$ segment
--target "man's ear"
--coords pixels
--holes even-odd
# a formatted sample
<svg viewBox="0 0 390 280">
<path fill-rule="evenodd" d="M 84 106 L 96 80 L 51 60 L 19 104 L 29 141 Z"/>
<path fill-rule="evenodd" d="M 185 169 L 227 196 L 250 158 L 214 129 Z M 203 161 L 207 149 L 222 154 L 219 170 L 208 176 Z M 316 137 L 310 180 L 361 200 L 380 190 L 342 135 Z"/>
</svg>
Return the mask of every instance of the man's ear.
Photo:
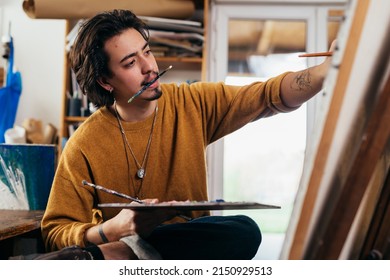
<svg viewBox="0 0 390 280">
<path fill-rule="evenodd" d="M 107 81 L 104 77 L 99 77 L 97 80 L 98 84 L 106 90 L 106 91 L 111 92 L 112 92 L 113 88 Z"/>
</svg>

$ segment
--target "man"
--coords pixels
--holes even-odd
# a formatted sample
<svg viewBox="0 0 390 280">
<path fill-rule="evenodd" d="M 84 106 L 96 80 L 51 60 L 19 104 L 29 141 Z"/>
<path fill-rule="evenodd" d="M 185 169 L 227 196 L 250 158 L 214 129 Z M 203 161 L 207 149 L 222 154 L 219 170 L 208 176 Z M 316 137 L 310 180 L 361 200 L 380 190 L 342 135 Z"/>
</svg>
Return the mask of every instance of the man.
<svg viewBox="0 0 390 280">
<path fill-rule="evenodd" d="M 129 103 L 130 98 L 157 76 L 159 69 L 148 43 L 149 38 L 147 28 L 132 12 L 124 10 L 115 10 L 99 14 L 84 23 L 72 49 L 70 57 L 71 65 L 81 89 L 99 109 L 82 124 L 69 140 L 62 154 L 54 180 L 49 200 L 42 223 L 43 237 L 48 250 L 55 251 L 63 248 L 75 250 L 93 258 L 120 259 L 251 259 L 256 253 L 261 241 L 261 233 L 255 222 L 244 215 L 222 217 L 209 215 L 207 211 L 178 212 L 174 210 L 161 210 L 139 211 L 98 206 L 103 203 L 118 202 L 129 203 L 128 200 L 97 190 L 81 182 L 86 181 L 130 196 L 148 203 L 168 201 L 207 201 L 206 147 L 211 143 L 240 128 L 249 122 L 281 112 L 288 112 L 297 108 L 320 90 L 329 65 L 329 59 L 322 64 L 303 71 L 285 73 L 266 82 L 258 82 L 244 87 L 228 86 L 222 83 L 166 84 L 155 81 L 144 92 Z M 191 221 L 182 218 L 189 215 Z"/>
</svg>

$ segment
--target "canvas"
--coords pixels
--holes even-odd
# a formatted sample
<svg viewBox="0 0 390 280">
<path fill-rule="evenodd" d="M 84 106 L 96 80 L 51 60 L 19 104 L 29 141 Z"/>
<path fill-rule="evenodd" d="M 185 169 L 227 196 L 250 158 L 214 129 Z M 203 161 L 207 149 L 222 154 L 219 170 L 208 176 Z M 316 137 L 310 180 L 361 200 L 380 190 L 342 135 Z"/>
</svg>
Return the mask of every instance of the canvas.
<svg viewBox="0 0 390 280">
<path fill-rule="evenodd" d="M 45 210 L 54 175 L 57 162 L 57 154 L 55 145 L 19 144 L 0 144 L 0 209 L 37 210 Z"/>
</svg>

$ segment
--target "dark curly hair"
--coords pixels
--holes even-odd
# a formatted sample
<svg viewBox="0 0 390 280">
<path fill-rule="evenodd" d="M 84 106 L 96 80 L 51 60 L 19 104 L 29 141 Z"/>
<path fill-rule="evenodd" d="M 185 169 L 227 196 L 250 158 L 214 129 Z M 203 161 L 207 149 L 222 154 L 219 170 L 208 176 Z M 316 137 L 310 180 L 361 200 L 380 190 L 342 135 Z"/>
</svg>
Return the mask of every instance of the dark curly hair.
<svg viewBox="0 0 390 280">
<path fill-rule="evenodd" d="M 104 49 L 104 45 L 106 41 L 126 30 L 133 28 L 139 32 L 147 42 L 149 39 L 149 34 L 147 25 L 133 13 L 128 10 L 114 10 L 100 13 L 82 23 L 79 32 L 70 52 L 70 65 L 75 74 L 78 83 L 81 89 L 82 93 L 87 95 L 90 101 L 98 108 L 104 106 L 111 106 L 114 102 L 114 97 L 99 85 L 97 81 L 99 77 L 112 77 L 112 74 L 108 68 L 108 62 L 109 58 Z"/>
</svg>

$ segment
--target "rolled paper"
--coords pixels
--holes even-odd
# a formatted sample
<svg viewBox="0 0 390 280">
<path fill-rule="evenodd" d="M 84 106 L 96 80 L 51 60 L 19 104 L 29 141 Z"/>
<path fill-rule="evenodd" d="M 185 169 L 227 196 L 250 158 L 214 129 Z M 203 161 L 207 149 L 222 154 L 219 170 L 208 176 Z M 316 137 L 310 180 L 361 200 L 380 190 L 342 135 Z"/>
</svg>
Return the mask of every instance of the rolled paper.
<svg viewBox="0 0 390 280">
<path fill-rule="evenodd" d="M 126 9 L 131 11 L 140 16 L 163 17 L 177 19 L 186 19 L 191 17 L 195 11 L 195 5 L 193 1 L 189 0 L 149 0 L 145 6 L 145 1 L 133 0 L 112 0 L 114 1 L 100 0 L 89 1 L 83 0 L 24 0 L 22 5 L 24 11 L 30 18 L 37 19 L 85 19 L 93 16 L 100 12 L 115 9 Z"/>
</svg>

